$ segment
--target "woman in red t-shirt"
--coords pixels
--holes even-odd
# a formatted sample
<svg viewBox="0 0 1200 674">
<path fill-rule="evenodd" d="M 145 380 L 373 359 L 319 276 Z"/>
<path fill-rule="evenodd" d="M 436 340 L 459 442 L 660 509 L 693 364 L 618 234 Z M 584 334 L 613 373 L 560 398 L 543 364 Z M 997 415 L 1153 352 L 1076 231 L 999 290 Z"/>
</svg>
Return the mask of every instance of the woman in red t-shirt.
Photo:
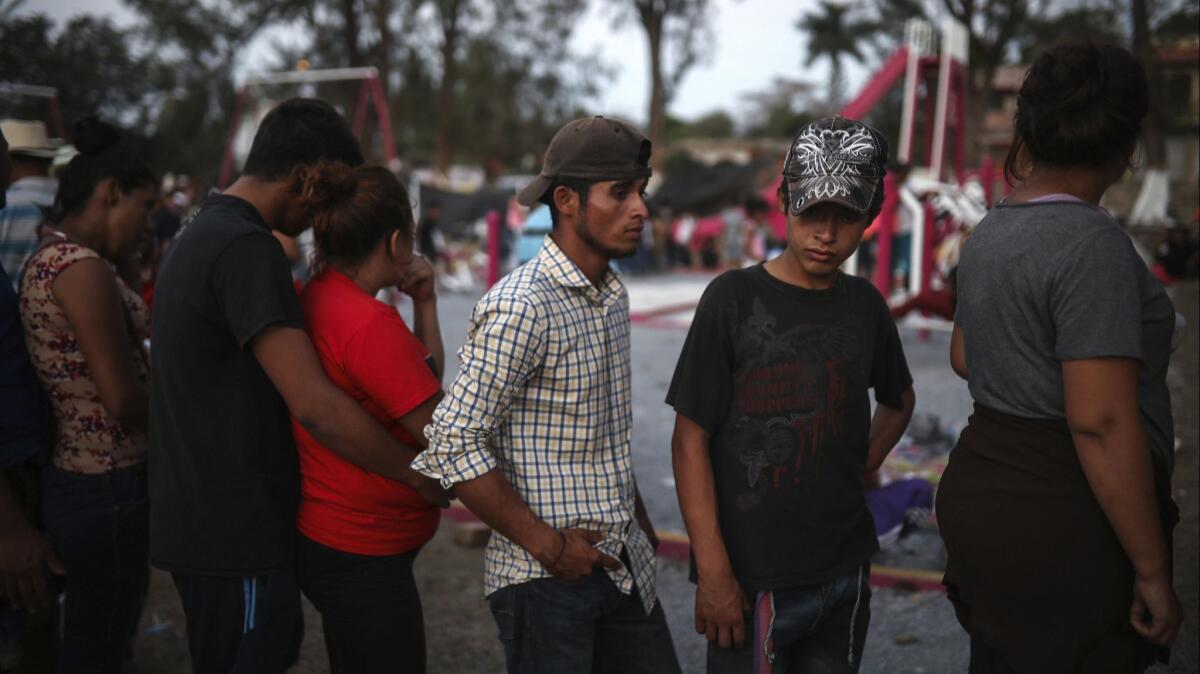
<svg viewBox="0 0 1200 674">
<path fill-rule="evenodd" d="M 301 303 L 310 336 L 327 376 L 402 441 L 418 451 L 426 446 L 423 430 L 442 395 L 441 378 L 444 352 L 437 318 L 433 271 L 427 260 L 413 254 L 414 225 L 406 189 L 392 173 L 382 167 L 358 167 L 325 162 L 299 170 L 298 183 L 313 224 L 317 252 L 316 273 L 301 292 Z M 301 501 L 297 518 L 299 534 L 297 570 L 300 587 L 321 613 L 331 672 L 423 672 L 425 660 L 423 614 L 411 567 L 417 554 L 438 528 L 439 510 L 410 487 L 357 466 L 320 444 L 293 418 L 301 471 Z M 414 329 L 410 330 L 394 307 L 375 300 L 376 293 L 393 286 L 413 299 Z"/>
</svg>

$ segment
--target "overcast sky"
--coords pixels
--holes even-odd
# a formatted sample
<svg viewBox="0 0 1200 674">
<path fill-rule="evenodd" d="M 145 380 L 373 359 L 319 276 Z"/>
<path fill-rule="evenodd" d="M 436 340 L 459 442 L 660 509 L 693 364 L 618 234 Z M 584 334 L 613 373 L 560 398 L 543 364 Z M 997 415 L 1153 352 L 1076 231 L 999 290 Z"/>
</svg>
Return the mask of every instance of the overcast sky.
<svg viewBox="0 0 1200 674">
<path fill-rule="evenodd" d="M 823 60 L 810 69 L 804 69 L 805 39 L 794 27 L 799 17 L 817 5 L 817 0 L 713 0 L 713 24 L 717 42 L 710 46 L 707 61 L 694 67 L 686 76 L 670 109 L 671 114 L 690 119 L 720 108 L 736 116 L 743 110 L 746 94 L 766 89 L 776 77 L 807 79 L 823 87 L 829 73 Z M 616 72 L 608 87 L 595 102 L 596 111 L 644 123 L 649 92 L 646 42 L 639 26 L 631 22 L 618 29 L 613 27 L 612 12 L 600 9 L 602 4 L 593 0 L 590 10 L 571 38 L 579 50 L 586 53 L 597 52 Z M 136 18 L 119 0 L 32 0 L 25 5 L 25 11 L 44 12 L 59 20 L 84 12 L 108 14 L 124 25 Z M 238 66 L 244 70 L 255 70 L 267 47 L 263 43 L 248 51 L 246 60 Z M 866 77 L 865 69 L 849 67 L 847 93 L 852 94 Z"/>
</svg>

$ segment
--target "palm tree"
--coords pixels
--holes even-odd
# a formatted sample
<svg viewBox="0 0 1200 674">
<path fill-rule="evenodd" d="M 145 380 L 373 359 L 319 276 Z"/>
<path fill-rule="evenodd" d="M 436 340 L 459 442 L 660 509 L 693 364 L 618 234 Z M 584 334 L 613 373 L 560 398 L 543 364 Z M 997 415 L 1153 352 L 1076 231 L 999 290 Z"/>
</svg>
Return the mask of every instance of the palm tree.
<svg viewBox="0 0 1200 674">
<path fill-rule="evenodd" d="M 830 64 L 829 101 L 830 109 L 836 111 L 842 102 L 843 76 L 842 71 L 843 57 L 850 57 L 861 63 L 865 59 L 859 43 L 875 31 L 876 27 L 871 22 L 853 17 L 851 5 L 831 0 L 821 0 L 819 12 L 806 14 L 797 22 L 796 28 L 808 36 L 808 55 L 804 66 L 811 66 L 818 58 L 827 58 Z"/>
</svg>

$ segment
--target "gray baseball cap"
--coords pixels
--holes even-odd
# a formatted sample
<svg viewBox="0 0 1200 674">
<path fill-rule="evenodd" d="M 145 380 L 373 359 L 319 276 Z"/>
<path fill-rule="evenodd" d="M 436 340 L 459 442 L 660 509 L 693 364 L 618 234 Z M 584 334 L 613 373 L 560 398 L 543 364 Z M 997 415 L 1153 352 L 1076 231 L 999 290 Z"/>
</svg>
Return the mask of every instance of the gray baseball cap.
<svg viewBox="0 0 1200 674">
<path fill-rule="evenodd" d="M 784 163 L 783 177 L 788 189 L 788 211 L 793 215 L 798 215 L 814 204 L 822 202 L 838 203 L 862 214 L 867 214 L 875 200 L 882 192 L 888 154 L 888 145 L 881 133 L 866 124 L 838 116 L 831 116 L 814 121 L 803 128 L 794 139 Z"/>
<path fill-rule="evenodd" d="M 573 120 L 562 127 L 553 138 L 546 152 L 542 169 L 537 177 L 517 194 L 519 204 L 530 206 L 539 201 L 558 177 L 591 180 L 633 180 L 650 177 L 651 171 L 648 162 L 651 152 L 651 142 L 634 127 L 621 121 L 600 116 Z"/>
</svg>

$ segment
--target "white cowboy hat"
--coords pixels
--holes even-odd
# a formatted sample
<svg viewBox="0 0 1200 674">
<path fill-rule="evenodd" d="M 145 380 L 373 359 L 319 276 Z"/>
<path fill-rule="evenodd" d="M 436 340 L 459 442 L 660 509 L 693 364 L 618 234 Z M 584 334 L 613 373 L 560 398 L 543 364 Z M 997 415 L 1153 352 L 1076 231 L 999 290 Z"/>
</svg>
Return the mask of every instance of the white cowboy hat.
<svg viewBox="0 0 1200 674">
<path fill-rule="evenodd" d="M 0 128 L 8 142 L 10 154 L 24 155 L 51 160 L 55 155 L 55 149 L 50 143 L 45 125 L 39 121 L 7 119 L 0 121 Z"/>
</svg>

